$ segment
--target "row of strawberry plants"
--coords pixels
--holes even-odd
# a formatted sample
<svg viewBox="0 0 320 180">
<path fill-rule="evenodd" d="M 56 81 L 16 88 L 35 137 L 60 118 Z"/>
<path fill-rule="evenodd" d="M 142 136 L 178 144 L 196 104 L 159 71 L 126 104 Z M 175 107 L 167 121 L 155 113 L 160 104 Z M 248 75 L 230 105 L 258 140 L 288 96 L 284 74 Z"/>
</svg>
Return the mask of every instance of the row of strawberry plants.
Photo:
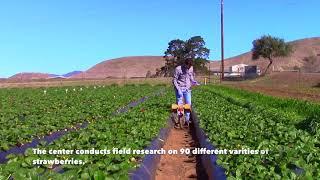
<svg viewBox="0 0 320 180">
<path fill-rule="evenodd" d="M 276 97 L 268 96 L 258 93 L 254 93 L 221 86 L 215 86 L 215 93 L 220 95 L 230 100 L 235 100 L 241 104 L 245 107 L 248 107 L 257 105 L 262 108 L 266 108 L 277 112 L 290 119 L 288 123 L 293 124 L 298 128 L 306 131 L 313 135 L 317 133 L 320 129 L 320 104 L 307 101 L 303 101 L 295 99 L 285 99 Z"/>
<path fill-rule="evenodd" d="M 270 111 L 275 111 L 290 120 L 286 123 L 293 124 L 298 128 L 306 131 L 314 135 L 319 131 L 320 127 L 320 104 L 311 102 L 294 99 L 284 99 L 276 97 L 268 96 L 262 94 L 249 92 L 221 86 L 216 86 L 214 93 L 220 95 L 228 100 L 233 103 L 239 104 L 244 107 L 258 107 L 266 109 Z"/>
<path fill-rule="evenodd" d="M 157 96 L 149 99 L 136 107 L 130 109 L 127 113 L 103 119 L 92 123 L 86 128 L 77 132 L 72 132 L 47 146 L 39 145 L 38 148 L 47 150 L 52 149 L 67 149 L 71 150 L 90 149 L 94 148 L 97 149 L 128 148 L 140 150 L 146 148 L 159 132 L 160 128 L 165 127 L 170 111 L 170 102 L 174 101 L 174 95 L 170 90 L 161 96 Z M 68 155 L 36 155 L 29 149 L 25 155 L 14 156 L 10 156 L 8 163 L 4 165 L 0 165 L 0 173 L 4 177 L 10 176 L 16 179 L 20 179 L 37 178 L 40 173 L 42 178 L 47 179 L 120 179 L 127 179 L 129 170 L 138 167 L 143 155 L 134 155 L 130 154 L 124 155 L 111 154 L 105 155 L 78 155 L 74 154 Z M 61 174 L 51 170 L 52 165 L 45 165 L 35 166 L 32 162 L 37 159 L 56 159 L 76 159 L 81 160 L 86 163 L 82 165 L 62 165 L 64 172 Z"/>
<path fill-rule="evenodd" d="M 28 142 L 37 137 L 44 136 L 55 131 L 63 130 L 66 128 L 85 121 L 93 121 L 108 116 L 119 107 L 148 94 L 158 89 L 157 87 L 147 86 L 115 86 L 109 86 L 97 88 L 89 87 L 49 88 L 45 90 L 41 89 L 4 89 L 0 90 L 0 96 L 3 97 L 0 101 L 0 123 L 2 127 L 0 131 L 0 151 L 6 150 L 13 146 Z M 65 89 L 69 89 L 68 93 Z"/>
<path fill-rule="evenodd" d="M 218 164 L 225 168 L 227 176 L 231 179 L 236 178 L 274 178 L 279 179 L 284 178 L 288 178 L 292 179 L 300 177 L 320 177 L 320 172 L 318 168 L 320 163 L 318 158 L 320 154 L 319 147 L 319 133 L 312 135 L 305 131 L 298 129 L 291 121 L 296 116 L 286 115 L 282 112 L 277 111 L 273 108 L 266 105 L 260 105 L 261 102 L 253 103 L 240 98 L 236 99 L 226 95 L 226 93 L 221 93 L 221 89 L 214 86 L 197 88 L 194 94 L 194 104 L 200 120 L 201 127 L 206 131 L 210 141 L 214 144 L 217 149 L 242 149 L 261 150 L 265 149 L 269 150 L 269 154 L 259 155 L 218 155 Z M 276 101 L 282 101 L 277 98 Z"/>
<path fill-rule="evenodd" d="M 296 115 L 296 117 L 304 118 L 305 117 L 311 116 L 314 114 L 320 114 L 320 104 L 307 101 L 304 101 L 296 99 L 285 99 L 277 97 L 267 96 L 263 94 L 246 91 L 228 87 L 222 86 L 215 86 L 215 92 L 222 94 L 226 96 L 239 99 L 243 99 L 251 103 L 257 104 L 261 106 L 265 106 L 269 108 L 274 108 L 281 111 L 294 115 Z M 307 108 L 300 108 L 302 107 L 309 107 Z"/>
</svg>

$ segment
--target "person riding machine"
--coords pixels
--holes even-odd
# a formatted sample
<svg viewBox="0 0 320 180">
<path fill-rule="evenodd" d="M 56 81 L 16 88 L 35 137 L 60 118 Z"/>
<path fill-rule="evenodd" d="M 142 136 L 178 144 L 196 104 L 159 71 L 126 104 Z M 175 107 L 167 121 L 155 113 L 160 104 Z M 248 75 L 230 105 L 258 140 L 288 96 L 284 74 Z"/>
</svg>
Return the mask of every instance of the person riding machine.
<svg viewBox="0 0 320 180">
<path fill-rule="evenodd" d="M 173 78 L 173 84 L 175 92 L 176 98 L 176 104 L 172 104 L 171 108 L 173 112 L 173 117 L 175 125 L 175 128 L 179 127 L 182 128 L 183 126 L 188 128 L 191 122 L 190 119 L 190 114 L 192 109 L 191 96 L 191 90 L 192 86 L 194 86 L 201 85 L 195 80 L 194 76 L 193 67 L 193 59 L 191 58 L 186 58 L 184 64 L 176 67 L 175 70 Z"/>
</svg>

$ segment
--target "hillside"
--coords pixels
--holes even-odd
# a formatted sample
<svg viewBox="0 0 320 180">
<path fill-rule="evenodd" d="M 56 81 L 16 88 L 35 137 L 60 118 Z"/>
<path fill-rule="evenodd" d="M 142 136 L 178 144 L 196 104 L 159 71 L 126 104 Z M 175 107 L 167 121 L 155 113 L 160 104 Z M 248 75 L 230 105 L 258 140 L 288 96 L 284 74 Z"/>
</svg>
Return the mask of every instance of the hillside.
<svg viewBox="0 0 320 180">
<path fill-rule="evenodd" d="M 162 56 L 133 56 L 131 57 L 125 57 L 108 60 L 106 60 L 98 64 L 83 72 L 76 71 L 66 74 L 68 78 L 77 79 L 94 79 L 117 78 L 121 78 L 146 77 L 147 72 L 150 71 L 153 75 L 156 71 L 156 69 L 162 67 L 165 63 L 165 62 Z M 275 71 L 292 70 L 299 67 L 306 72 L 320 72 L 320 37 L 315 38 L 310 38 L 289 42 L 293 45 L 294 53 L 290 57 L 280 58 L 276 58 L 272 67 Z M 263 71 L 268 64 L 268 60 L 251 60 L 251 52 L 248 52 L 225 60 L 225 70 L 228 71 L 230 66 L 237 64 L 259 65 Z M 45 79 L 53 77 L 53 75 L 42 73 L 19 73 L 9 78 L 9 80 L 22 80 Z M 210 69 L 216 71 L 220 71 L 220 61 L 212 61 L 210 65 Z M 305 58 L 310 57 L 311 55 L 310 61 L 306 61 Z"/>
<path fill-rule="evenodd" d="M 147 72 L 149 71 L 153 74 L 155 73 L 157 68 L 159 68 L 163 66 L 165 62 L 162 56 L 135 56 L 131 57 L 126 57 L 108 60 L 102 62 L 94 66 L 88 70 L 84 72 L 71 77 L 72 78 L 98 79 L 111 77 L 116 78 L 121 78 L 125 77 L 129 78 L 136 77 L 146 77 Z"/>
<path fill-rule="evenodd" d="M 38 80 L 42 80 L 54 78 L 61 77 L 68 78 L 75 75 L 82 73 L 82 71 L 74 71 L 67 73 L 63 75 L 50 74 L 44 73 L 32 73 L 30 72 L 18 73 L 8 78 L 8 80 L 12 81 L 23 81 Z M 3 78 L 3 80 L 7 80 L 6 78 Z"/>
<path fill-rule="evenodd" d="M 289 43 L 293 45 L 294 53 L 290 57 L 280 58 L 276 58 L 273 65 L 275 71 L 289 70 L 293 70 L 295 67 L 299 67 L 305 70 L 307 66 L 313 66 L 313 69 L 320 69 L 320 36 L 315 38 L 310 38 L 289 42 Z M 251 57 L 252 56 L 251 52 L 247 52 L 238 56 L 233 57 L 225 60 L 225 70 L 228 70 L 230 66 L 241 63 L 251 65 L 258 65 L 264 70 L 268 64 L 269 60 L 262 60 L 261 58 L 257 60 L 252 60 Z M 316 63 L 312 64 L 306 64 L 308 63 L 302 59 L 313 56 L 317 58 Z M 220 61 L 215 61 L 210 64 L 212 70 L 216 70 L 216 71 L 220 69 Z"/>
<path fill-rule="evenodd" d="M 25 81 L 29 80 L 42 79 L 46 79 L 51 77 L 52 76 L 51 74 L 43 73 L 19 73 L 17 74 L 16 74 L 8 78 L 10 80 L 15 80 L 13 81 L 17 80 L 22 81 L 20 80 Z"/>
<path fill-rule="evenodd" d="M 68 78 L 72 76 L 78 75 L 79 74 L 83 72 L 81 71 L 74 71 L 67 73 L 61 76 Z"/>
</svg>

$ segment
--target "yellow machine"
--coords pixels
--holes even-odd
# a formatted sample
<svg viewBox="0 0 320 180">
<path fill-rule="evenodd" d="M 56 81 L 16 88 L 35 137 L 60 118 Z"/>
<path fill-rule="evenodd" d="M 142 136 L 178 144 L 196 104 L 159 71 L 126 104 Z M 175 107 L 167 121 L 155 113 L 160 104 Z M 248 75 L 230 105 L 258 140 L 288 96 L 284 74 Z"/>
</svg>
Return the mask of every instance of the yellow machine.
<svg viewBox="0 0 320 180">
<path fill-rule="evenodd" d="M 185 111 L 191 111 L 191 105 L 189 104 L 180 105 L 176 104 L 172 104 L 171 108 L 172 110 L 172 117 L 175 124 L 175 127 L 179 126 L 181 130 L 186 121 L 184 114 L 185 114 Z M 189 128 L 189 123 L 187 125 Z"/>
<path fill-rule="evenodd" d="M 188 104 L 181 105 L 173 104 L 172 104 L 171 108 L 172 106 L 172 110 L 177 110 L 179 108 L 187 110 L 191 110 L 191 106 Z"/>
</svg>

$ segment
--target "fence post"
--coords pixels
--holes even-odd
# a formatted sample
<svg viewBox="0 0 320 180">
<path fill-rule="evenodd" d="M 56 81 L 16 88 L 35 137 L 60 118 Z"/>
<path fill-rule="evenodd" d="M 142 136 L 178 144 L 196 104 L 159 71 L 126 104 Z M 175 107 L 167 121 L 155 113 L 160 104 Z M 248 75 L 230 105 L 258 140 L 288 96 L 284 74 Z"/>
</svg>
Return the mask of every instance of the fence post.
<svg viewBox="0 0 320 180">
<path fill-rule="evenodd" d="M 299 86 L 299 90 L 300 92 L 301 84 L 301 69 L 299 67 L 298 74 L 299 72 L 298 76 L 299 80 L 298 79 Z"/>
</svg>

